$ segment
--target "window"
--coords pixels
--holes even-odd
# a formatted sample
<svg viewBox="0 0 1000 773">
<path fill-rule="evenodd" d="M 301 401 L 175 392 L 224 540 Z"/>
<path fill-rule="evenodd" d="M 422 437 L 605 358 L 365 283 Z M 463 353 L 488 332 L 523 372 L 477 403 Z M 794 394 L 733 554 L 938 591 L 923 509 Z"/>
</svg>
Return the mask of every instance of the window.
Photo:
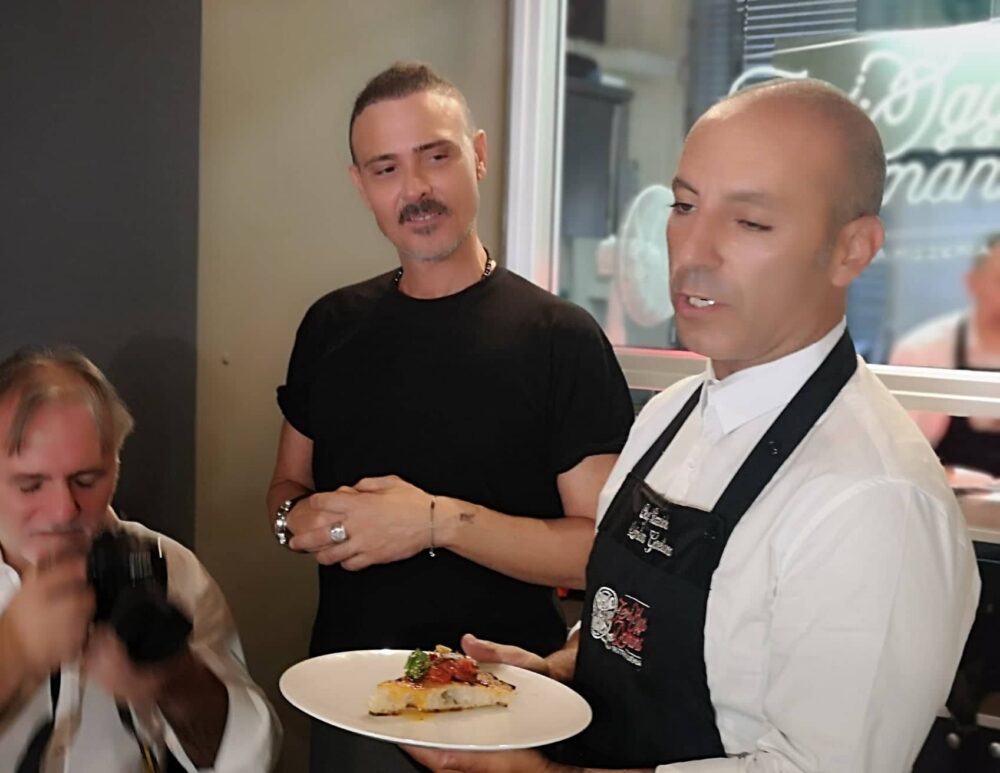
<svg viewBox="0 0 1000 773">
<path fill-rule="evenodd" d="M 968 274 L 1000 225 L 1000 21 L 1000 2 L 985 0 L 922 0 L 905 4 L 884 0 L 608 0 L 579 2 L 513 2 L 514 31 L 507 245 L 510 268 L 587 308 L 609 333 L 633 387 L 658 389 L 703 366 L 683 353 L 672 324 L 663 233 L 670 194 L 662 185 L 671 178 L 686 131 L 697 116 L 728 91 L 775 75 L 820 77 L 846 90 L 876 120 L 890 158 L 883 213 L 888 233 L 886 248 L 849 294 L 848 319 L 859 350 L 907 407 L 1000 418 L 1000 377 L 994 373 L 955 371 L 953 361 L 940 363 L 947 370 L 889 366 L 900 342 L 931 319 L 960 316 L 973 305 Z"/>
</svg>

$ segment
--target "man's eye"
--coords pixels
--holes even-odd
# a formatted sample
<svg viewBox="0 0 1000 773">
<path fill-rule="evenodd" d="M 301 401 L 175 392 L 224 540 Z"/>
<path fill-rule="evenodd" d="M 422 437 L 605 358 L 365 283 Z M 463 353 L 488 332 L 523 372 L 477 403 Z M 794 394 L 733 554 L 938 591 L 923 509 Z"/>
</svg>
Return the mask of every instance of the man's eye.
<svg viewBox="0 0 1000 773">
<path fill-rule="evenodd" d="M 670 205 L 670 207 L 674 213 L 683 215 L 688 214 L 693 210 L 694 206 L 693 204 L 684 202 L 677 201 Z"/>
<path fill-rule="evenodd" d="M 91 474 L 78 476 L 74 478 L 74 482 L 78 487 L 88 489 L 92 487 L 96 484 L 100 477 L 99 475 Z"/>
<path fill-rule="evenodd" d="M 388 166 L 386 167 L 378 168 L 374 170 L 374 176 L 385 176 L 391 173 L 395 170 L 395 166 Z"/>
<path fill-rule="evenodd" d="M 772 230 L 771 226 L 748 220 L 741 219 L 736 222 L 748 230 L 756 232 L 768 232 Z"/>
<path fill-rule="evenodd" d="M 40 490 L 41 486 L 40 482 L 33 483 L 23 484 L 19 486 L 19 490 L 23 493 L 28 494 L 36 492 Z"/>
</svg>

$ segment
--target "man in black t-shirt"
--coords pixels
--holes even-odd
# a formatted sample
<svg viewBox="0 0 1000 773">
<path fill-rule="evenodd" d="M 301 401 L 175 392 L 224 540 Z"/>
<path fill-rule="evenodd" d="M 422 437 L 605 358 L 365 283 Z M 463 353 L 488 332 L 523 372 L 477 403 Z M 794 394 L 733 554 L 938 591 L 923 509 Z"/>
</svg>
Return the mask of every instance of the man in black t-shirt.
<svg viewBox="0 0 1000 773">
<path fill-rule="evenodd" d="M 298 331 L 285 383 L 277 392 L 284 420 L 268 502 L 279 538 L 294 550 L 311 553 L 320 565 L 320 596 L 311 654 L 367 648 L 430 648 L 439 643 L 456 647 L 465 630 L 546 653 L 562 646 L 567 632 L 551 589 L 555 586 L 583 588 L 598 494 L 628 434 L 633 414 L 625 381 L 606 337 L 587 313 L 497 266 L 476 235 L 478 184 L 486 172 L 486 136 L 475 128 L 467 105 L 459 90 L 422 64 L 397 64 L 372 79 L 356 100 L 350 126 L 353 182 L 400 258 L 400 269 L 325 295 L 310 308 Z M 312 770 L 403 770 L 412 764 L 393 747 L 316 726 L 313 736 Z"/>
</svg>

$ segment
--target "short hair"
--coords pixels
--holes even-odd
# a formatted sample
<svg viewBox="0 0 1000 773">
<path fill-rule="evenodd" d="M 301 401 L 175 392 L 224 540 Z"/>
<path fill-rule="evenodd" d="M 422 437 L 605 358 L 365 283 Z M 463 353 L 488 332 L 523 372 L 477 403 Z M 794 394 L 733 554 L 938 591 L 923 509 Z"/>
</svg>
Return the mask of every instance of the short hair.
<svg viewBox="0 0 1000 773">
<path fill-rule="evenodd" d="M 994 250 L 1000 247 L 1000 231 L 988 234 L 983 241 L 973 258 L 973 270 L 979 269 L 987 263 L 990 259 Z"/>
<path fill-rule="evenodd" d="M 877 128 L 868 115 L 843 92 L 830 84 L 817 79 L 796 79 L 776 78 L 743 89 L 724 99 L 719 105 L 746 100 L 789 99 L 814 111 L 834 125 L 841 137 L 844 144 L 847 191 L 847 202 L 843 205 L 841 214 L 845 222 L 861 216 L 879 214 L 884 194 L 886 174 L 886 158 L 882 141 Z"/>
<path fill-rule="evenodd" d="M 368 107 L 379 102 L 407 97 L 413 94 L 428 91 L 439 93 L 454 98 L 462 108 L 469 131 L 474 131 L 474 120 L 465 97 L 453 83 L 441 75 L 425 62 L 401 61 L 395 63 L 372 78 L 356 97 L 350 118 L 348 130 L 348 139 L 352 162 L 357 163 L 352 140 L 353 127 L 359 115 Z"/>
<path fill-rule="evenodd" d="M 0 401 L 15 395 L 16 401 L 13 416 L 5 440 L 7 455 L 19 454 L 24 443 L 27 424 L 38 409 L 53 402 L 79 400 L 92 412 L 99 434 L 102 452 L 118 451 L 134 427 L 134 419 L 118 392 L 96 365 L 75 348 L 66 346 L 54 347 L 28 347 L 20 349 L 0 363 Z"/>
</svg>

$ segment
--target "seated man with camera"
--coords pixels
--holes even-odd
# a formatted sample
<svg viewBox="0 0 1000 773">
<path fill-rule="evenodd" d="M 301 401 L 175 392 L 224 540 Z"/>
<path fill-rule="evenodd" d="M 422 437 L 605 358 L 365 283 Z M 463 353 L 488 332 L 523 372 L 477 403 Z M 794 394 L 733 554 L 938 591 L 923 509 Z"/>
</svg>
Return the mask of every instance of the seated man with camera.
<svg viewBox="0 0 1000 773">
<path fill-rule="evenodd" d="M 22 350 L 0 364 L 0 743 L 0 770 L 13 773 L 179 771 L 266 771 L 274 764 L 280 729 L 269 703 L 245 670 L 240 642 L 223 594 L 193 553 L 179 544 L 136 523 L 119 520 L 109 505 L 117 483 L 120 447 L 133 426 L 131 416 L 109 381 L 91 362 L 74 350 Z"/>
</svg>

